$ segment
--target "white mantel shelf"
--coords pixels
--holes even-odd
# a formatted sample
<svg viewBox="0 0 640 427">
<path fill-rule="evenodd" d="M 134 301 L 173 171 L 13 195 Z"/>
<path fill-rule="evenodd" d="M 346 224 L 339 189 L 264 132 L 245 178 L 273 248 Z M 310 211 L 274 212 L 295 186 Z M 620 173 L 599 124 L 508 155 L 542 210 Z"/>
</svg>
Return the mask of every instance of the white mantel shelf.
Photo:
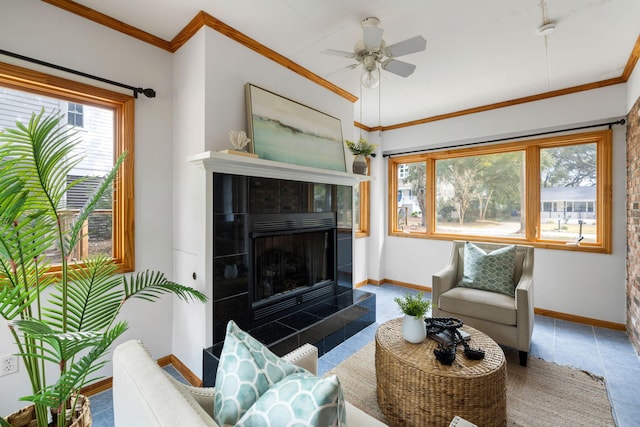
<svg viewBox="0 0 640 427">
<path fill-rule="evenodd" d="M 355 186 L 362 181 L 369 181 L 373 178 L 369 176 L 315 168 L 239 155 L 208 151 L 188 157 L 189 162 L 199 165 L 208 172 L 216 172 L 241 175 L 313 182 L 330 184 Z"/>
</svg>

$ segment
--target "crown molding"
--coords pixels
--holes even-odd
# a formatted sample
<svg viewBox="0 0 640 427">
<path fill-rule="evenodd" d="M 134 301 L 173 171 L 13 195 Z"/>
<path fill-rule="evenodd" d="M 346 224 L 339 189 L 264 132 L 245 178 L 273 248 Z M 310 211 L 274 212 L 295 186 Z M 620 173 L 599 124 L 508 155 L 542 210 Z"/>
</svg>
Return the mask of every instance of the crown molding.
<svg viewBox="0 0 640 427">
<path fill-rule="evenodd" d="M 357 97 L 242 33 L 203 11 L 198 12 L 195 16 L 171 41 L 167 41 L 87 7 L 70 0 L 40 0 L 123 33 L 168 51 L 174 53 L 204 26 L 211 28 L 300 75 L 352 102 L 358 101 Z M 413 126 L 516 105 L 623 83 L 627 82 L 640 58 L 640 36 L 639 36 L 629 57 L 622 74 L 618 77 L 538 94 L 438 115 L 386 126 L 369 127 L 354 121 L 354 126 L 367 131 L 384 131 Z"/>
</svg>

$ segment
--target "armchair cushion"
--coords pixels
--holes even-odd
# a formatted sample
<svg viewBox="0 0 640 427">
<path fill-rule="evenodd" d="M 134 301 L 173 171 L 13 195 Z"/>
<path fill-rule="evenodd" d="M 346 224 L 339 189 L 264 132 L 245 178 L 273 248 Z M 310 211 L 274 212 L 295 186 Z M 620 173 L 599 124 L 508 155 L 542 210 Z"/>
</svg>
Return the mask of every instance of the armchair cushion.
<svg viewBox="0 0 640 427">
<path fill-rule="evenodd" d="M 274 384 L 293 373 L 306 372 L 306 370 L 284 360 L 274 354 L 261 343 L 247 333 L 242 330 L 231 320 L 227 326 L 225 339 L 216 375 L 214 411 L 216 422 L 221 425 L 235 425 L 248 409 Z"/>
<path fill-rule="evenodd" d="M 464 249 L 464 267 L 462 280 L 459 281 L 458 286 L 495 292 L 505 294 L 513 297 L 515 294 L 515 288 L 513 278 L 514 274 L 516 251 L 515 245 L 506 246 L 488 253 L 472 243 L 466 241 Z"/>
<path fill-rule="evenodd" d="M 310 373 L 296 373 L 288 376 L 274 385 L 257 400 L 237 423 L 237 427 L 264 427 L 286 425 L 332 426 L 345 425 L 346 418 L 344 401 L 340 384 L 336 375 L 320 378 Z"/>
<path fill-rule="evenodd" d="M 440 309 L 448 312 L 477 318 L 505 325 L 516 325 L 517 321 L 516 317 L 517 313 L 516 307 L 515 298 L 504 294 L 477 289 L 455 287 L 444 293 L 440 297 Z"/>
<path fill-rule="evenodd" d="M 232 320 L 227 326 L 226 335 L 216 375 L 214 414 L 215 421 L 222 426 L 231 425 L 259 426 L 264 425 L 281 425 L 280 421 L 284 419 L 299 421 L 300 425 L 343 425 L 346 417 L 343 395 L 337 377 L 319 378 L 312 373 L 277 356 L 261 343 L 239 328 Z"/>
</svg>

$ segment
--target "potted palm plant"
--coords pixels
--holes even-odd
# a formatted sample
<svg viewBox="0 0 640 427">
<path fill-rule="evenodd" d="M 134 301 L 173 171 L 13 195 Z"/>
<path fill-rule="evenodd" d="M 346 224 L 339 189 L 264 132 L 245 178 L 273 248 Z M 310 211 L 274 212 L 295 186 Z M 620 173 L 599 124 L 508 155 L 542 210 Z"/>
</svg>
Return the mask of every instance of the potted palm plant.
<svg viewBox="0 0 640 427">
<path fill-rule="evenodd" d="M 424 319 L 431 306 L 431 301 L 424 298 L 423 291 L 416 294 L 408 293 L 401 297 L 394 298 L 400 309 L 405 315 L 403 320 L 402 331 L 404 339 L 413 343 L 418 343 L 423 341 L 426 337 L 426 327 Z"/>
<path fill-rule="evenodd" d="M 368 170 L 368 164 L 366 159 L 374 153 L 377 147 L 377 144 L 371 144 L 364 138 L 361 135 L 357 142 L 349 140 L 344 140 L 347 147 L 355 157 L 352 167 L 353 173 L 366 175 Z"/>
<path fill-rule="evenodd" d="M 102 200 L 111 197 L 112 184 L 126 155 L 120 156 L 70 225 L 64 223 L 64 201 L 68 191 L 86 180 L 81 178 L 69 183 L 66 179 L 82 158 L 74 150 L 80 139 L 60 123 L 62 115 L 56 112 L 47 114 L 43 110 L 38 114 L 33 113 L 28 124 L 16 123 L 16 128 L 0 131 L 0 314 L 6 321 L 31 384 L 31 395 L 20 398 L 31 403 L 26 409 L 33 413 L 39 427 L 47 426 L 49 417 L 57 427 L 91 425 L 90 417 L 75 418 L 89 407 L 87 399 L 80 394 L 82 386 L 95 380 L 96 371 L 106 363 L 105 357 L 114 341 L 128 329 L 127 321 L 116 319 L 123 304 L 134 298 L 155 301 L 165 294 L 172 294 L 186 301 L 206 301 L 205 295 L 195 289 L 168 281 L 162 273 L 146 271 L 127 275 L 120 275 L 111 257 L 97 255 L 78 263 L 70 261 L 72 251 L 85 234 L 83 225 Z M 62 260 L 54 270 L 47 255 L 54 247 Z M 0 424 L 7 426 L 25 413 L 18 411 L 6 420 L 0 417 Z"/>
</svg>

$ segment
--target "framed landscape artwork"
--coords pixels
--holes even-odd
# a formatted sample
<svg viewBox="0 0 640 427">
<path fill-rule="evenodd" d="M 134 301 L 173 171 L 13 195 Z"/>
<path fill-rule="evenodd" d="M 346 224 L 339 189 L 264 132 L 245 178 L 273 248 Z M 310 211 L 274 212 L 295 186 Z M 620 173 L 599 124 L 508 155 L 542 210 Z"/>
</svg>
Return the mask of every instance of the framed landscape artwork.
<svg viewBox="0 0 640 427">
<path fill-rule="evenodd" d="M 254 151 L 260 158 L 323 169 L 345 172 L 346 168 L 341 123 L 339 119 L 268 91 L 251 84 L 246 84 L 246 94 L 249 136 L 253 143 Z"/>
</svg>

